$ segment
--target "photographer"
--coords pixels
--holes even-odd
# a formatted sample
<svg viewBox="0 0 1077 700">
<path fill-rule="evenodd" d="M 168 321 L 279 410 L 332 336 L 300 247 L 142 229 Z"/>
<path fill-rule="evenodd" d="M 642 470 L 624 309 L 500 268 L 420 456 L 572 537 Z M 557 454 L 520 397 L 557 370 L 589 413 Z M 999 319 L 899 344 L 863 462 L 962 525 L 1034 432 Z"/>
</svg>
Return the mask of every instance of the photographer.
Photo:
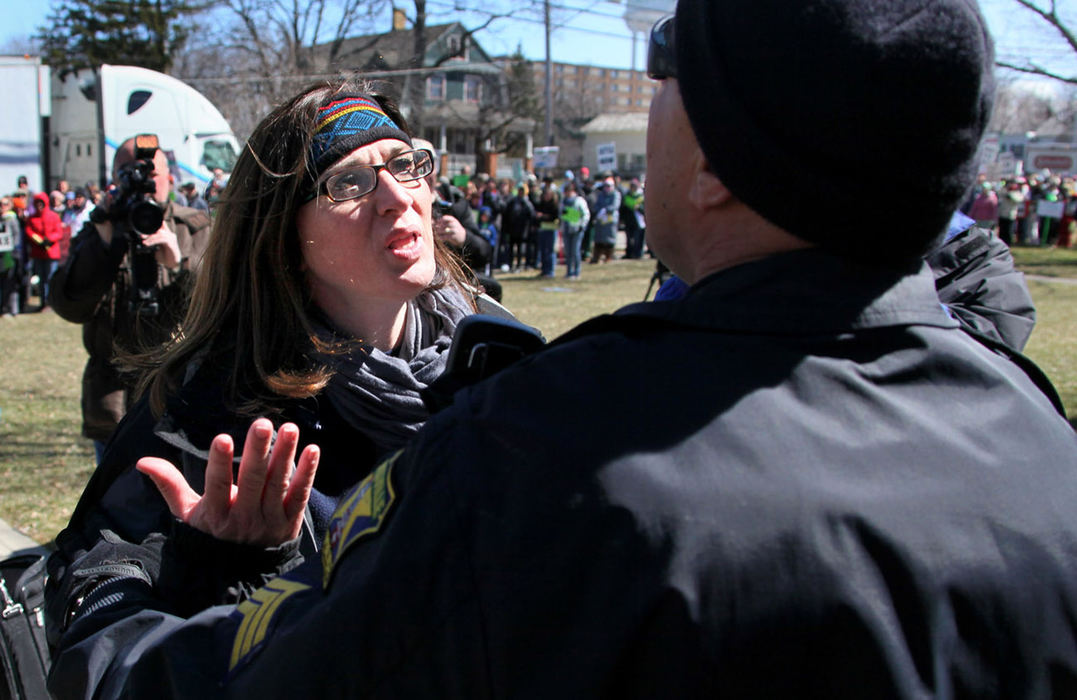
<svg viewBox="0 0 1077 700">
<path fill-rule="evenodd" d="M 185 312 L 187 292 L 209 238 L 209 217 L 204 213 L 169 202 L 172 185 L 166 154 L 156 148 L 154 136 L 142 148 L 136 147 L 136 138 L 127 139 L 118 149 L 113 164 L 113 188 L 80 233 L 66 263 L 57 270 L 50 286 L 49 300 L 57 314 L 69 321 L 83 324 L 83 341 L 89 357 L 82 379 L 83 434 L 94 441 L 99 462 L 108 439 L 129 405 L 131 384 L 113 366 L 117 353 L 150 347 L 165 340 Z"/>
</svg>

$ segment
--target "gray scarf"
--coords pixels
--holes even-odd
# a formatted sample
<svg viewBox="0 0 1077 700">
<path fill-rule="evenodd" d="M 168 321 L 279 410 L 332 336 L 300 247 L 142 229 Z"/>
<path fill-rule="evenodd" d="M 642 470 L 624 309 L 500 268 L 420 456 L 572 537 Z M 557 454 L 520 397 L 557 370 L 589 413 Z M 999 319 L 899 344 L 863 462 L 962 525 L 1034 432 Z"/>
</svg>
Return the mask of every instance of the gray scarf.
<svg viewBox="0 0 1077 700">
<path fill-rule="evenodd" d="M 403 337 L 397 356 L 365 345 L 346 355 L 321 358 L 336 371 L 325 390 L 325 395 L 348 423 L 371 438 L 381 454 L 401 448 L 422 426 L 430 415 L 419 392 L 440 376 L 445 368 L 452 336 L 459 321 L 474 311 L 462 292 L 453 286 L 422 293 L 408 304 Z"/>
</svg>

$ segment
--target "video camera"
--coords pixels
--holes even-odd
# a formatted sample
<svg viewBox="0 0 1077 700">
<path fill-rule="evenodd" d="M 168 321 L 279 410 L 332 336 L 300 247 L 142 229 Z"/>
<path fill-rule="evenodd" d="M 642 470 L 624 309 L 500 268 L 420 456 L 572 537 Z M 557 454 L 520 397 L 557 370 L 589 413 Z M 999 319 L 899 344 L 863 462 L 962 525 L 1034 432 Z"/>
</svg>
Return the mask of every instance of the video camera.
<svg viewBox="0 0 1077 700">
<path fill-rule="evenodd" d="M 159 146 L 158 137 L 152 134 L 141 134 L 135 137 L 134 160 L 121 167 L 116 173 L 115 190 L 107 213 L 98 208 L 91 212 L 91 221 L 97 223 L 112 222 L 117 235 L 125 235 L 129 246 L 128 260 L 131 276 L 131 284 L 128 302 L 129 310 L 143 316 L 157 316 L 160 312 L 158 297 L 158 271 L 154 247 L 143 244 L 143 238 L 158 231 L 164 222 L 164 210 L 155 199 L 156 190 L 154 158 Z"/>
<path fill-rule="evenodd" d="M 164 212 L 155 199 L 156 185 L 154 178 L 154 157 L 159 146 L 157 136 L 150 134 L 140 134 L 135 138 L 135 159 L 118 170 L 116 179 L 117 193 L 109 213 L 113 221 L 126 220 L 130 231 L 138 236 L 137 244 L 141 246 L 141 237 L 155 233 L 163 224 Z"/>
</svg>

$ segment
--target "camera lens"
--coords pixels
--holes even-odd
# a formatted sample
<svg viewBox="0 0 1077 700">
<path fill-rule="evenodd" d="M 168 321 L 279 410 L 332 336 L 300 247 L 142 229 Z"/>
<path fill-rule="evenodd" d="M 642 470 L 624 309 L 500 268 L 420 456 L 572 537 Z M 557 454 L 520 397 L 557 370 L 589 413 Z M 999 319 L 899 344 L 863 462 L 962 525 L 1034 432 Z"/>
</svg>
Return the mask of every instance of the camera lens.
<svg viewBox="0 0 1077 700">
<path fill-rule="evenodd" d="M 144 200 L 134 203 L 129 212 L 129 222 L 132 229 L 141 235 L 149 235 L 159 230 L 163 222 L 164 211 L 155 202 Z"/>
</svg>

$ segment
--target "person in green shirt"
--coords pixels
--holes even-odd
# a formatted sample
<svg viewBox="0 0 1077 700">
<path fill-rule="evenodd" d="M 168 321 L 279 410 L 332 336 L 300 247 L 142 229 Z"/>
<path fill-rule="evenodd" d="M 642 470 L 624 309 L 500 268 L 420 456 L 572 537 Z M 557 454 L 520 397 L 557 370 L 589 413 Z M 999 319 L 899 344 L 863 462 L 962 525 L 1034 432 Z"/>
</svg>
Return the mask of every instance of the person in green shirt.
<svg viewBox="0 0 1077 700">
<path fill-rule="evenodd" d="M 586 200 L 578 194 L 576 184 L 570 181 L 564 186 L 564 197 L 561 208 L 561 227 L 562 241 L 567 269 L 566 274 L 566 279 L 578 279 L 580 275 L 581 249 L 582 238 L 590 218 L 590 214 Z"/>
</svg>

